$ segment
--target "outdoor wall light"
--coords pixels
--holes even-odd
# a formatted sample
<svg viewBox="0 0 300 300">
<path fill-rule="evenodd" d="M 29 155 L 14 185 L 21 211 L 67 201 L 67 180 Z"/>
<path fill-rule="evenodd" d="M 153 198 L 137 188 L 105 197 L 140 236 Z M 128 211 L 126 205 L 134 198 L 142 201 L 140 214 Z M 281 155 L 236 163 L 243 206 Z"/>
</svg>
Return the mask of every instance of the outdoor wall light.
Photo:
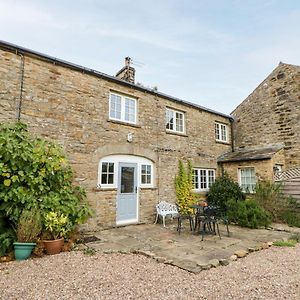
<svg viewBox="0 0 300 300">
<path fill-rule="evenodd" d="M 130 144 L 133 140 L 134 134 L 132 133 L 128 133 L 127 138 L 127 140 Z"/>
</svg>

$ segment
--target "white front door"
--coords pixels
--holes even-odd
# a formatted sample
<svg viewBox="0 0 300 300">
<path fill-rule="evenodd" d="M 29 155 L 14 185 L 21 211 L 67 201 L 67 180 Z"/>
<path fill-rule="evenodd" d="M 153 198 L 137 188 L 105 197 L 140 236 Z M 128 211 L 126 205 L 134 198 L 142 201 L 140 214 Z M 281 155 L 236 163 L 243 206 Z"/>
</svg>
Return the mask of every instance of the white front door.
<svg viewBox="0 0 300 300">
<path fill-rule="evenodd" d="M 137 180 L 137 164 L 133 163 L 119 163 L 118 178 L 117 206 L 117 212 L 116 221 L 117 225 L 137 223 L 138 219 L 138 213 Z"/>
</svg>

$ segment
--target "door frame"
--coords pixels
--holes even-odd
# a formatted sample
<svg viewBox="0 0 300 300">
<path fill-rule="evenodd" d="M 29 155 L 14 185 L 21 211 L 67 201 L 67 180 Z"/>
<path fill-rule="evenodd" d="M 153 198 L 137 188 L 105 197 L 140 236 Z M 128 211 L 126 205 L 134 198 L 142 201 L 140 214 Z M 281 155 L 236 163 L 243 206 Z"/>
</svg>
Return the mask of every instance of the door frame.
<svg viewBox="0 0 300 300">
<path fill-rule="evenodd" d="M 138 165 L 137 163 L 129 162 L 121 162 L 121 160 L 118 164 L 117 181 L 117 186 L 116 207 L 116 225 L 122 225 L 137 224 L 139 220 L 139 190 L 138 169 Z M 136 207 L 136 217 L 137 218 L 118 221 L 117 219 L 118 215 L 118 202 L 120 193 L 121 183 L 121 167 L 124 167 L 122 166 L 134 167 L 135 173 L 134 175 L 135 187 L 134 186 L 135 192 L 136 204 L 135 209 Z"/>
</svg>

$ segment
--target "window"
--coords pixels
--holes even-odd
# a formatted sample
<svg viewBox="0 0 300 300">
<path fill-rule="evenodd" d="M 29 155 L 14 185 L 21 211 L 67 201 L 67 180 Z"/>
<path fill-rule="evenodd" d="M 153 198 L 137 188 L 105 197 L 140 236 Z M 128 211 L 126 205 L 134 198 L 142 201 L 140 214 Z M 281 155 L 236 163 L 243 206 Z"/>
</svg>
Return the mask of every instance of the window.
<svg viewBox="0 0 300 300">
<path fill-rule="evenodd" d="M 250 168 L 243 168 L 239 169 L 239 174 L 240 186 L 243 192 L 250 193 L 254 193 L 255 189 L 256 181 L 255 170 L 256 169 L 248 167 Z"/>
<path fill-rule="evenodd" d="M 204 191 L 208 191 L 211 185 L 214 183 L 215 179 L 215 170 L 213 169 L 194 169 L 193 172 L 193 180 L 194 188 L 195 190 Z"/>
<path fill-rule="evenodd" d="M 141 184 L 144 184 L 151 185 L 152 181 L 152 174 L 151 165 L 146 165 L 142 164 L 141 167 Z"/>
<path fill-rule="evenodd" d="M 108 162 L 102 162 L 101 169 L 101 184 L 104 185 L 110 185 L 114 184 L 114 163 Z"/>
<path fill-rule="evenodd" d="M 182 133 L 184 133 L 184 113 L 182 112 L 177 111 L 169 109 L 166 109 L 166 128 L 168 131 L 172 131 Z"/>
<path fill-rule="evenodd" d="M 137 114 L 137 101 L 136 99 L 121 95 L 116 94 L 111 92 L 110 96 L 109 107 L 109 118 L 115 120 L 117 120 L 129 123 L 136 124 Z"/>
<path fill-rule="evenodd" d="M 216 121 L 215 126 L 215 137 L 217 141 L 227 142 L 228 140 L 228 129 L 227 125 L 221 123 L 217 123 Z"/>
</svg>

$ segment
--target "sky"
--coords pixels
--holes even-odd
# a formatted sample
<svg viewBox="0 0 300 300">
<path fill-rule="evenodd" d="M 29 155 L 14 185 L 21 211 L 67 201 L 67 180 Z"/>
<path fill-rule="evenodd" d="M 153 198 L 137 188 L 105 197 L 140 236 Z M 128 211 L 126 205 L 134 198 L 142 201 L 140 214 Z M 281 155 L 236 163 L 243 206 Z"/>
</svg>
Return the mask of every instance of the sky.
<svg viewBox="0 0 300 300">
<path fill-rule="evenodd" d="M 224 113 L 228 114 L 251 93 L 280 62 L 300 65 L 300 1 L 296 0 L 140 0 L 50 0 L 0 0 L 0 39 L 21 46 L 114 76 L 124 64 L 124 59 L 127 55 L 132 58 L 136 72 L 136 81 L 147 87 L 157 87 L 158 91 Z"/>
</svg>

